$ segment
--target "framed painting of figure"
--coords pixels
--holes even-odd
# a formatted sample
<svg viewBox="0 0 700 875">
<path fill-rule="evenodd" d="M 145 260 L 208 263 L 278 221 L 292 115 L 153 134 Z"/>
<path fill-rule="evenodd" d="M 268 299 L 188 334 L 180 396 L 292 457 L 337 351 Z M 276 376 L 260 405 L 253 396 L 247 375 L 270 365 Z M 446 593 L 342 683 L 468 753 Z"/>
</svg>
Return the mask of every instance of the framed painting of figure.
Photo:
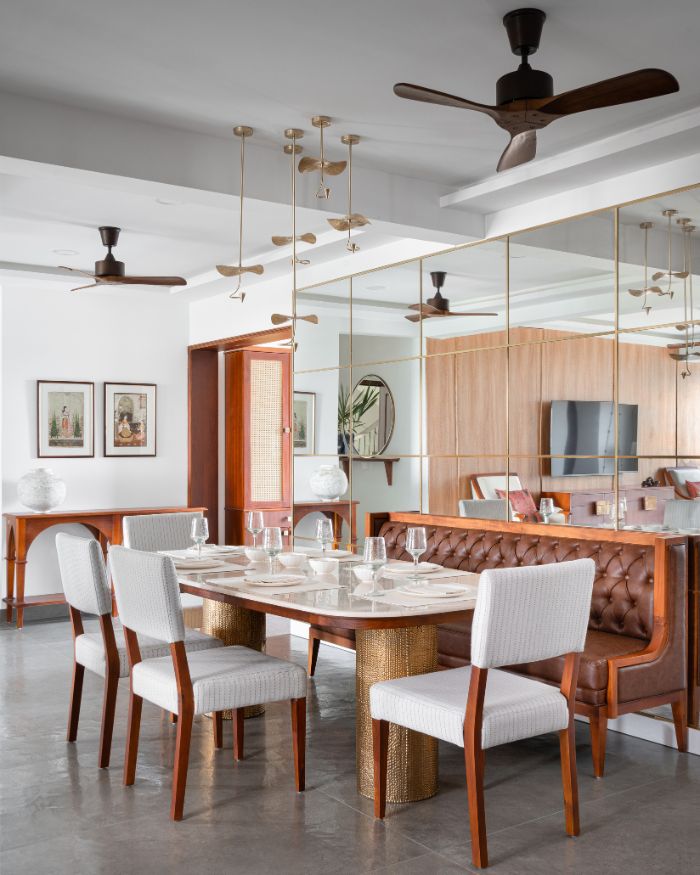
<svg viewBox="0 0 700 875">
<path fill-rule="evenodd" d="M 37 381 L 37 454 L 39 458 L 94 457 L 94 384 L 90 382 L 62 381 Z"/>
<path fill-rule="evenodd" d="M 156 456 L 156 384 L 105 383 L 104 390 L 105 433 L 104 446 L 104 456 L 127 457 Z"/>
<path fill-rule="evenodd" d="M 293 438 L 294 454 L 299 455 L 313 455 L 315 451 L 315 393 L 299 391 L 295 391 L 293 402 Z"/>
</svg>

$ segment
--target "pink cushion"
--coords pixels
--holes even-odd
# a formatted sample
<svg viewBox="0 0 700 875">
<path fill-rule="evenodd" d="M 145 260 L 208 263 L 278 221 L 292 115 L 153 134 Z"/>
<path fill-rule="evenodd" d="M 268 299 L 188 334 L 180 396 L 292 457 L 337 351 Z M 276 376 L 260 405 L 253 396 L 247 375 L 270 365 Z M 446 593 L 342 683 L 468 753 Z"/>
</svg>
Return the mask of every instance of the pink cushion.
<svg viewBox="0 0 700 875">
<path fill-rule="evenodd" d="M 508 493 L 504 489 L 495 489 L 497 496 L 502 499 L 508 496 L 510 500 L 513 510 L 518 513 L 522 513 L 529 517 L 537 514 L 537 509 L 529 489 L 515 490 Z"/>
<path fill-rule="evenodd" d="M 689 495 L 691 499 L 700 498 L 700 481 L 692 481 L 686 480 L 685 485 Z"/>
</svg>

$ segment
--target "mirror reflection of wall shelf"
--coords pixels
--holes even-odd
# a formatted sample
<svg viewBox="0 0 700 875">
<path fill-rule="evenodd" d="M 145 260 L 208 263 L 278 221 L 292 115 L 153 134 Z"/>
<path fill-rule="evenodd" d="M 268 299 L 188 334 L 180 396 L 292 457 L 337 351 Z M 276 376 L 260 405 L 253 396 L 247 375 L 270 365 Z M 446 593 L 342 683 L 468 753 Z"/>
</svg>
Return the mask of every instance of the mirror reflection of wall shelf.
<svg viewBox="0 0 700 875">
<path fill-rule="evenodd" d="M 393 465 L 401 460 L 397 457 L 362 457 L 354 456 L 351 461 L 355 462 L 370 463 L 380 462 L 384 463 L 387 485 L 391 486 L 393 483 Z M 350 456 L 343 456 L 340 461 L 344 472 L 349 478 L 350 464 Z"/>
</svg>

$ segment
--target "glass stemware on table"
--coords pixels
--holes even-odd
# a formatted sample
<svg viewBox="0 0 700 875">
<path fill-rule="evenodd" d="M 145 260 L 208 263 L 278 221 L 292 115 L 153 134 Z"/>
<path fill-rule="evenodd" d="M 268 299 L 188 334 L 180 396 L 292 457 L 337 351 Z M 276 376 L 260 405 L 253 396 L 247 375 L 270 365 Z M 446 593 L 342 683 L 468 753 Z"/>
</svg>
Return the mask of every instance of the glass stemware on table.
<svg viewBox="0 0 700 875">
<path fill-rule="evenodd" d="M 263 513 L 259 511 L 251 511 L 246 514 L 246 530 L 253 536 L 253 548 L 256 548 L 256 543 L 257 535 L 264 531 L 264 522 Z"/>
<path fill-rule="evenodd" d="M 385 591 L 379 584 L 379 573 L 387 561 L 386 543 L 384 537 L 366 537 L 364 544 L 364 564 L 369 565 L 372 570 L 372 589 L 364 595 L 369 596 L 383 595 Z"/>
<path fill-rule="evenodd" d="M 207 519 L 203 517 L 196 517 L 192 519 L 191 532 L 191 537 L 197 548 L 197 556 L 200 560 L 202 556 L 202 547 L 206 542 L 209 536 L 208 523 Z"/>
<path fill-rule="evenodd" d="M 262 548 L 268 556 L 270 565 L 270 574 L 274 574 L 274 565 L 276 557 L 282 552 L 282 536 L 280 527 L 267 527 L 263 529 L 263 539 Z"/>
<path fill-rule="evenodd" d="M 554 512 L 554 502 L 552 498 L 541 498 L 539 510 L 545 524 L 549 524 L 549 520 Z"/>
<path fill-rule="evenodd" d="M 414 572 L 412 576 L 413 580 L 420 580 L 418 569 L 419 558 L 427 551 L 427 535 L 424 527 L 411 527 L 407 529 L 406 542 L 406 550 L 412 557 L 414 565 Z"/>
<path fill-rule="evenodd" d="M 324 517 L 323 519 L 319 519 L 316 524 L 316 539 L 321 545 L 322 553 L 325 553 L 329 545 L 332 545 L 334 541 L 332 523 L 330 519 Z"/>
</svg>

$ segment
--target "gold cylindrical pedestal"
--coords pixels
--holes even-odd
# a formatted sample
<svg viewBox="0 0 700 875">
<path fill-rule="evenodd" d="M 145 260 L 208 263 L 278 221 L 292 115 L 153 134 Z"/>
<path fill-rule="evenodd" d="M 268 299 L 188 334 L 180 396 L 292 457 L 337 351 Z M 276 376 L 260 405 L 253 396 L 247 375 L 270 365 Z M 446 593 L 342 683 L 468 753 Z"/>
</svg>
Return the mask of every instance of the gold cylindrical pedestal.
<svg viewBox="0 0 700 875">
<path fill-rule="evenodd" d="M 266 634 L 266 617 L 264 613 L 254 611 L 209 599 L 204 599 L 202 631 L 219 638 L 227 645 L 241 645 L 263 652 L 265 648 Z M 264 704 L 245 708 L 244 714 L 246 718 L 259 716 L 265 712 Z M 224 719 L 231 720 L 231 710 L 224 712 Z"/>
<path fill-rule="evenodd" d="M 373 753 L 369 690 L 372 684 L 380 681 L 426 673 L 437 669 L 437 628 L 432 625 L 393 629 L 356 630 L 356 756 L 358 793 L 373 799 Z M 438 765 L 438 743 L 434 738 L 391 724 L 389 734 L 387 782 L 387 801 L 395 803 L 413 802 L 432 797 L 437 791 Z"/>
</svg>

